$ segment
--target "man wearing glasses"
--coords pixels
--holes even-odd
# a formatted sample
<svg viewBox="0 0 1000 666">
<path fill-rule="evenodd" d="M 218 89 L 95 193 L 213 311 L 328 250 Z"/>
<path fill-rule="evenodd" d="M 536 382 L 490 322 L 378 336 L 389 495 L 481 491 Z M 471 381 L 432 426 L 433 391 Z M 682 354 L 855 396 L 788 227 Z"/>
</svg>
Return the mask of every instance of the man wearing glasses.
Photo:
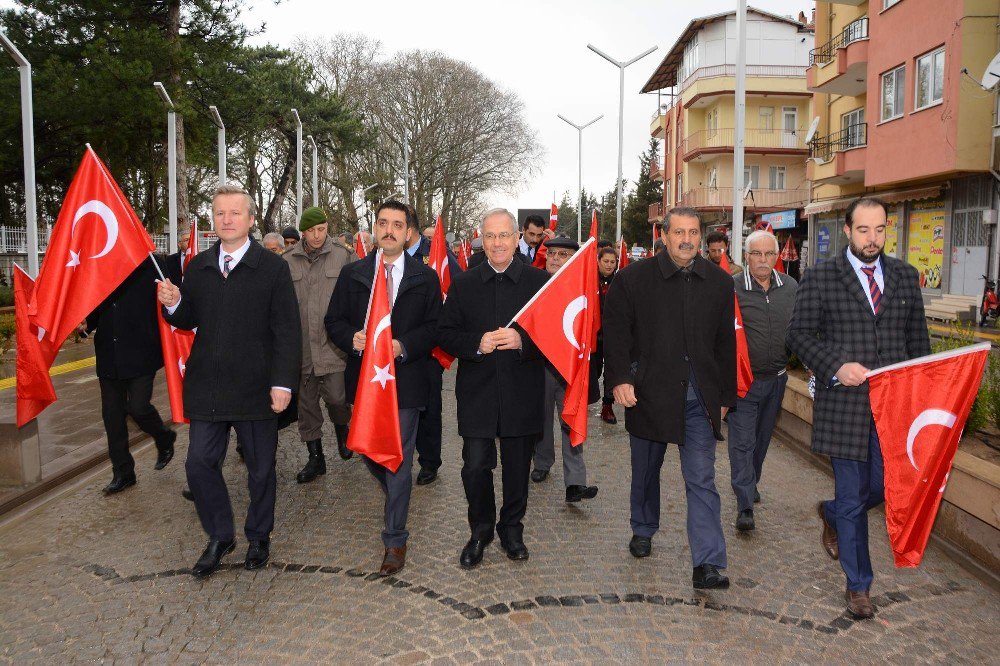
<svg viewBox="0 0 1000 666">
<path fill-rule="evenodd" d="M 748 345 L 753 381 L 745 397 L 737 397 L 736 406 L 728 416 L 729 432 L 728 446 L 731 468 L 732 487 L 737 500 L 738 513 L 736 523 L 737 531 L 748 532 L 755 529 L 753 505 L 761 500 L 758 490 L 763 465 L 787 383 L 786 367 L 789 359 L 784 337 L 792 313 L 798 286 L 794 279 L 773 269 L 780 249 L 775 235 L 759 229 L 748 236 L 746 242 L 746 271 L 733 277 Z"/>
</svg>

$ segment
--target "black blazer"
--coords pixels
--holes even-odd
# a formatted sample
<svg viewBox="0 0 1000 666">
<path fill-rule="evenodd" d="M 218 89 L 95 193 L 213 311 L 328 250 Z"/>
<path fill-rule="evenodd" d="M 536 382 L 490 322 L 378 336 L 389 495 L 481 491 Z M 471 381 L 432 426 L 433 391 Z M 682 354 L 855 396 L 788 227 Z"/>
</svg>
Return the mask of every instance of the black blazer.
<svg viewBox="0 0 1000 666">
<path fill-rule="evenodd" d="M 488 331 L 507 326 L 511 319 L 548 279 L 548 274 L 515 259 L 503 274 L 497 274 L 487 261 L 453 278 L 443 309 L 438 330 L 440 347 L 459 360 L 456 381 L 459 434 L 464 437 L 489 438 L 531 436 L 543 432 L 544 361 L 538 349 L 522 330 L 522 349 L 497 351 L 484 355 L 477 353 L 482 336 Z"/>
<path fill-rule="evenodd" d="M 156 373 L 163 365 L 159 331 L 156 313 L 157 303 L 155 281 L 158 277 L 151 259 L 147 258 L 86 318 L 87 331 L 96 329 L 95 348 L 97 377 L 105 379 L 131 379 Z"/>
<path fill-rule="evenodd" d="M 182 298 L 173 315 L 164 314 L 169 323 L 179 328 L 197 331 L 185 372 L 184 391 L 185 414 L 188 418 L 209 421 L 233 421 L 262 420 L 278 417 L 271 409 L 270 389 L 276 386 L 297 390 L 300 380 L 302 335 L 298 307 L 287 262 L 254 241 L 226 279 L 222 277 L 218 264 L 220 245 L 218 240 L 209 250 L 197 254 L 189 264 L 180 287 Z"/>
<path fill-rule="evenodd" d="M 685 409 L 689 372 L 693 369 L 695 380 L 709 413 L 716 437 L 721 440 L 721 407 L 735 405 L 736 387 L 734 285 L 730 275 L 698 254 L 688 275 L 682 272 L 664 251 L 650 260 L 635 263 L 618 272 L 608 291 L 603 319 L 605 376 L 611 387 L 626 384 L 634 385 L 638 404 L 626 410 L 626 429 L 631 435 L 659 442 L 683 443 L 685 434 Z"/>
<path fill-rule="evenodd" d="M 181 268 L 181 260 L 183 253 L 177 252 L 167 256 L 164 258 L 158 257 L 160 267 L 164 274 L 174 285 L 178 286 L 182 283 L 183 275 Z"/>
<path fill-rule="evenodd" d="M 436 273 L 416 258 L 406 255 L 403 275 L 391 314 L 392 337 L 400 342 L 406 356 L 395 358 L 398 408 L 421 408 L 427 405 L 429 390 L 429 364 L 434 362 L 429 353 L 436 345 L 436 328 L 441 309 L 441 289 Z M 347 354 L 345 381 L 348 402 L 353 404 L 364 358 L 353 347 L 353 335 L 363 328 L 374 277 L 376 252 L 344 267 L 337 281 L 324 322 L 330 340 Z"/>
</svg>

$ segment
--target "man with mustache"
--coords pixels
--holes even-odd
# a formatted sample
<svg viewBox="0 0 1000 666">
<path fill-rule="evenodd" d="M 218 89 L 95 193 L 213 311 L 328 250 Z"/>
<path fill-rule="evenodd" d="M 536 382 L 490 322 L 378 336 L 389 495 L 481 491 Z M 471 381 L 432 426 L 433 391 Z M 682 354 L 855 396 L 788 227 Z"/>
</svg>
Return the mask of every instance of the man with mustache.
<svg viewBox="0 0 1000 666">
<path fill-rule="evenodd" d="M 700 254 L 701 224 L 697 210 L 676 207 L 668 212 L 661 229 L 665 250 L 651 260 L 636 262 L 621 270 L 612 283 L 605 301 L 604 330 L 605 372 L 617 402 L 625 407 L 625 426 L 630 435 L 632 469 L 630 554 L 639 559 L 651 554 L 651 539 L 659 527 L 660 499 L 660 471 L 669 441 L 677 444 L 687 500 L 687 531 L 693 566 L 693 586 L 698 589 L 727 588 L 730 580 L 718 571 L 727 566 L 725 541 L 720 520 L 721 501 L 715 485 L 715 455 L 717 441 L 722 441 L 721 420 L 736 400 L 734 289 L 732 278 Z"/>
<path fill-rule="evenodd" d="M 835 484 L 834 499 L 818 503 L 816 508 L 822 527 L 821 542 L 827 554 L 842 565 L 847 580 L 845 596 L 848 612 L 857 619 L 874 617 L 875 609 L 869 596 L 873 575 L 868 546 L 868 511 L 883 502 L 883 460 L 870 406 L 866 376 L 868 370 L 930 354 L 930 345 L 917 269 L 884 253 L 888 210 L 883 200 L 866 196 L 853 201 L 846 210 L 843 230 L 850 244 L 844 252 L 807 270 L 800 285 L 786 337 L 787 345 L 817 377 L 813 414 L 812 451 L 831 458 Z"/>
</svg>

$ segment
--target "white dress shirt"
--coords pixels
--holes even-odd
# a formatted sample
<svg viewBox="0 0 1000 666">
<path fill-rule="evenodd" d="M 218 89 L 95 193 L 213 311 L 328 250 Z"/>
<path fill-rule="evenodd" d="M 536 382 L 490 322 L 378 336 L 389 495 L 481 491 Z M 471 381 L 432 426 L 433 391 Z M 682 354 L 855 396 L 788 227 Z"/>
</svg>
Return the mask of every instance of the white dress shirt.
<svg viewBox="0 0 1000 666">
<path fill-rule="evenodd" d="M 531 246 L 522 238 L 518 242 L 519 251 L 528 257 L 532 262 L 538 249 Z"/>
<path fill-rule="evenodd" d="M 403 276 L 404 271 L 406 252 L 399 255 L 394 261 L 385 263 L 386 266 L 392 265 L 391 279 L 392 283 L 392 301 L 390 304 L 390 309 L 393 307 L 396 299 Z"/>
</svg>

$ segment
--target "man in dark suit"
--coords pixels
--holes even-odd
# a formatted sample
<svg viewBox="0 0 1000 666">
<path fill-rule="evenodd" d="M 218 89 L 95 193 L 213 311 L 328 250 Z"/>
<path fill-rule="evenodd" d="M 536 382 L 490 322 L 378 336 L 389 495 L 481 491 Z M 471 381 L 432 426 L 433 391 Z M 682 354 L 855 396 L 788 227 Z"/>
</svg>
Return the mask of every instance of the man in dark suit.
<svg viewBox="0 0 1000 666">
<path fill-rule="evenodd" d="M 107 495 L 118 493 L 136 484 L 133 458 L 128 449 L 128 429 L 126 417 L 131 416 L 139 427 L 154 439 L 158 452 L 155 470 L 163 469 L 173 457 L 176 433 L 165 426 L 151 399 L 155 374 L 163 365 L 159 331 L 155 308 L 157 273 L 150 258 L 141 264 L 87 318 L 84 328 L 88 331 L 96 330 L 95 344 L 96 368 L 102 398 L 102 416 L 108 440 L 109 454 L 113 467 L 113 479 L 102 491 Z"/>
<path fill-rule="evenodd" d="M 413 233 L 407 226 L 408 207 L 398 201 L 388 200 L 378 208 L 373 231 L 383 255 L 391 304 L 391 326 L 395 359 L 397 400 L 403 456 L 402 463 L 394 473 L 366 457 L 365 462 L 385 494 L 383 542 L 385 551 L 380 571 L 381 575 L 392 575 L 404 568 L 409 532 L 405 530 L 412 487 L 411 471 L 420 415 L 430 399 L 432 365 L 441 366 L 429 355 L 435 344 L 437 323 L 441 306 L 440 284 L 434 271 L 403 250 L 408 236 Z M 365 343 L 365 321 L 374 281 L 377 253 L 371 253 L 365 258 L 344 267 L 333 293 L 324 322 L 331 341 L 347 354 L 346 382 L 348 402 L 353 403 L 361 373 Z"/>
<path fill-rule="evenodd" d="M 538 250 L 542 245 L 545 240 L 553 238 L 556 234 L 545 226 L 545 222 L 541 216 L 532 214 L 527 216 L 524 221 L 522 231 L 522 236 L 518 244 L 518 253 L 523 256 L 526 261 L 529 265 L 533 263 Z"/>
<path fill-rule="evenodd" d="M 177 242 L 178 251 L 167 256 L 164 263 L 161 268 L 166 277 L 170 279 L 173 284 L 180 285 L 182 281 L 185 267 L 184 264 L 184 258 L 189 245 L 190 238 L 188 230 L 184 230 L 178 229 Z"/>
<path fill-rule="evenodd" d="M 855 618 L 871 618 L 875 611 L 869 596 L 873 575 L 868 546 L 868 510 L 883 503 L 883 464 L 877 433 L 872 417 L 865 374 L 870 370 L 931 353 L 917 269 L 884 253 L 887 207 L 880 199 L 865 196 L 851 203 L 845 214 L 844 230 L 850 246 L 841 254 L 804 272 L 787 332 L 787 345 L 816 376 L 816 391 L 813 414 L 812 451 L 831 457 L 835 483 L 834 499 L 819 503 L 817 509 L 822 525 L 822 542 L 830 558 L 839 559 L 847 580 L 845 596 L 848 610 Z"/>
<path fill-rule="evenodd" d="M 625 420 L 630 439 L 632 467 L 630 552 L 637 558 L 650 556 L 652 537 L 659 528 L 660 492 L 659 476 L 668 442 L 677 443 L 687 502 L 687 532 L 693 566 L 693 586 L 700 589 L 729 587 L 729 579 L 718 571 L 727 566 L 726 547 L 721 524 L 721 501 L 715 485 L 715 457 L 717 441 L 722 441 L 721 420 L 736 400 L 736 379 L 733 281 L 729 275 L 700 255 L 701 225 L 697 210 L 676 207 L 668 212 L 662 227 L 666 250 L 652 260 L 637 262 L 620 271 L 608 291 L 603 319 L 605 370 L 617 403 L 626 407 Z"/>
<path fill-rule="evenodd" d="M 530 467 L 534 444 L 543 429 L 544 362 L 537 348 L 523 331 L 507 324 L 547 280 L 547 274 L 515 259 L 518 237 L 516 220 L 508 210 L 496 209 L 486 212 L 481 225 L 486 261 L 454 278 L 444 305 L 438 331 L 440 347 L 458 359 L 456 386 L 459 432 L 464 441 L 462 479 L 469 506 L 468 515 L 472 536 L 461 553 L 460 564 L 464 569 L 478 566 L 495 530 L 510 560 L 526 560 L 529 554 L 523 542 L 523 517 L 526 511 Z M 497 465 L 497 438 L 502 462 L 503 502 L 497 523 L 492 469 Z"/>
<path fill-rule="evenodd" d="M 254 200 L 237 185 L 219 186 L 213 199 L 214 228 L 220 240 L 210 249 L 197 255 L 188 266 L 180 289 L 168 279 L 159 285 L 158 296 L 169 322 L 180 329 L 198 329 L 185 373 L 184 408 L 190 422 L 190 441 L 186 465 L 187 477 L 201 521 L 210 541 L 191 572 L 197 577 L 206 577 L 217 569 L 223 556 L 235 548 L 232 508 L 221 468 L 227 449 L 230 429 L 234 429 L 241 443 L 247 469 L 250 501 L 244 530 L 249 544 L 244 566 L 250 570 L 265 566 L 269 558 L 269 537 L 273 528 L 276 485 L 275 462 L 279 414 L 290 404 L 292 388 L 299 385 L 302 337 L 298 309 L 288 263 L 248 237 L 254 221 Z"/>
</svg>

